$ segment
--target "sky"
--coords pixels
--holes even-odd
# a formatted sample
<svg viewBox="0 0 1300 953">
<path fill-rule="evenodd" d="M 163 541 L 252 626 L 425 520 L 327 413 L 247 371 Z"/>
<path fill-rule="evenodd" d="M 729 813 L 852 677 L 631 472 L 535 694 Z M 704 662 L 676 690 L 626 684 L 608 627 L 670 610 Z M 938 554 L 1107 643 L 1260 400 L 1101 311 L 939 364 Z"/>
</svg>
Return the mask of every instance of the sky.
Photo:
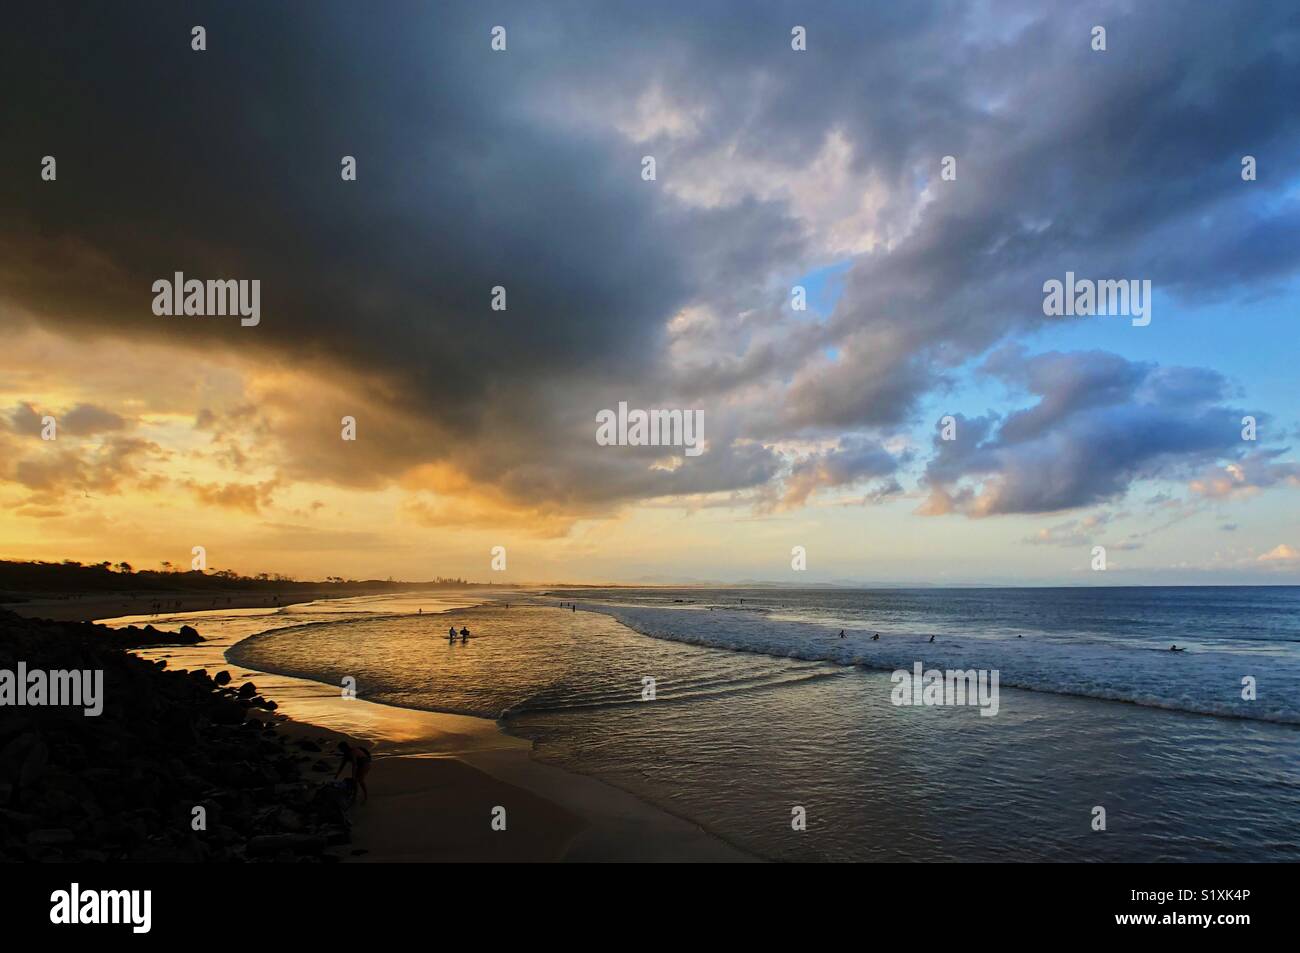
<svg viewBox="0 0 1300 953">
<path fill-rule="evenodd" d="M 1300 291 L 1300 9 L 1271 3 L 385 3 L 311 4 L 17 4 L 0 44 L 6 102 L 0 123 L 0 557 L 187 565 L 200 545 L 211 569 L 361 578 L 461 576 L 486 582 L 742 582 L 880 584 L 1098 585 L 1300 583 L 1300 476 L 1295 333 Z M 1149 324 L 1121 315 L 1045 315 L 1044 284 L 1066 277 L 1151 282 Z M 699 412 L 704 452 L 598 441 L 597 415 L 619 406 Z M 174 276 L 260 282 L 260 317 L 154 313 L 154 283 Z"/>
</svg>

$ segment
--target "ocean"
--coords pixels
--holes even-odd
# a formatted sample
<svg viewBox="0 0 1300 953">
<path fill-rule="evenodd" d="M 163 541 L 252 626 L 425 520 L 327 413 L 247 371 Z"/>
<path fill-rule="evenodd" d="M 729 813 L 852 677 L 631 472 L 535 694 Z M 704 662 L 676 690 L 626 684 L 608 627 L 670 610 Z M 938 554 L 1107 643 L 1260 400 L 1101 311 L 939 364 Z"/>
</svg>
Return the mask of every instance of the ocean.
<svg viewBox="0 0 1300 953">
<path fill-rule="evenodd" d="M 314 605 L 295 610 L 304 621 L 246 639 L 227 653 L 235 664 L 338 684 L 350 675 L 363 698 L 394 705 L 483 716 L 535 744 L 534 757 L 620 786 L 762 857 L 775 860 L 956 861 L 1131 861 L 1300 861 L 1300 588 L 1197 588 L 1022 589 L 601 589 L 499 594 L 483 606 L 415 616 L 419 595 Z M 917 662 L 926 669 L 995 670 L 1001 687 L 996 716 L 972 706 L 896 705 L 894 670 L 911 671 Z M 473 633 L 467 643 L 446 640 L 451 625 Z"/>
</svg>

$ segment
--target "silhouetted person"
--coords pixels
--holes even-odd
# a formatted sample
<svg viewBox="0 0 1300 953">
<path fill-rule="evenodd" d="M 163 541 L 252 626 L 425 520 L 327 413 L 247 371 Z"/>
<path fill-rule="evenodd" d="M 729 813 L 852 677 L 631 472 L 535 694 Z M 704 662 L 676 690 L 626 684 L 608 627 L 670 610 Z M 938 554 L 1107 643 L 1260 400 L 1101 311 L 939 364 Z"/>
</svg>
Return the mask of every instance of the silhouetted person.
<svg viewBox="0 0 1300 953">
<path fill-rule="evenodd" d="M 460 636 L 462 644 L 467 641 L 470 635 L 470 631 L 466 627 L 462 627 L 460 631 Z"/>
<path fill-rule="evenodd" d="M 871 640 L 874 641 L 879 641 L 880 636 L 878 632 L 874 634 L 873 635 Z"/>
<path fill-rule="evenodd" d="M 365 779 L 369 772 L 372 761 L 371 753 L 367 749 L 351 745 L 345 741 L 339 741 L 338 748 L 342 760 L 334 778 L 336 779 L 349 764 L 352 768 L 352 777 L 363 794 L 363 804 L 368 800 L 368 792 Z"/>
<path fill-rule="evenodd" d="M 929 643 L 934 643 L 935 641 L 935 635 L 932 635 L 929 640 Z"/>
<path fill-rule="evenodd" d="M 845 638 L 845 631 L 840 629 L 839 636 L 840 640 Z"/>
<path fill-rule="evenodd" d="M 1173 652 L 1178 652 L 1185 651 L 1185 649 L 1181 649 L 1176 646 L 1176 644 L 1171 644 L 1169 651 Z"/>
<path fill-rule="evenodd" d="M 449 644 L 454 643 L 457 634 L 455 629 L 452 626 L 449 630 Z"/>
</svg>

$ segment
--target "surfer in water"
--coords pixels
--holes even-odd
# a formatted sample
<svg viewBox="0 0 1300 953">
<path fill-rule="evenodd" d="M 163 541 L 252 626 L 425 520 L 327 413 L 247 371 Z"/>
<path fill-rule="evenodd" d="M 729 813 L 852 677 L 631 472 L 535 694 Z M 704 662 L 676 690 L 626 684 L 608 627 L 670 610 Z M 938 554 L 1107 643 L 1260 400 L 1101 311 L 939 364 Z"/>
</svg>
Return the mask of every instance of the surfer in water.
<svg viewBox="0 0 1300 953">
<path fill-rule="evenodd" d="M 1185 651 L 1185 649 L 1177 647 L 1176 644 L 1171 644 L 1169 651 L 1174 652 L 1180 652 Z"/>
</svg>

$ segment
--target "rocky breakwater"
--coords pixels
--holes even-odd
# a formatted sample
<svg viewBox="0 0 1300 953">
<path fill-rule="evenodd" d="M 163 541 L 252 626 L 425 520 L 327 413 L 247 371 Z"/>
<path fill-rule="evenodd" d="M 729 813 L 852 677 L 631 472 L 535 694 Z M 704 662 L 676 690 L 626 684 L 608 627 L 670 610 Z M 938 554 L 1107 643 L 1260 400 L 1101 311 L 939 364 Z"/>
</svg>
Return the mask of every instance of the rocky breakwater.
<svg viewBox="0 0 1300 953">
<path fill-rule="evenodd" d="M 164 862 L 333 861 L 348 851 L 349 822 L 343 788 L 332 783 L 330 765 L 321 756 L 329 742 L 323 737 L 290 737 L 273 723 L 274 702 L 261 697 L 252 682 L 234 686 L 229 672 L 167 670 L 166 661 L 148 662 L 125 651 L 129 647 L 202 641 L 191 627 L 168 633 L 149 627 L 117 630 L 94 624 L 26 619 L 0 610 L 0 861 Z"/>
</svg>

